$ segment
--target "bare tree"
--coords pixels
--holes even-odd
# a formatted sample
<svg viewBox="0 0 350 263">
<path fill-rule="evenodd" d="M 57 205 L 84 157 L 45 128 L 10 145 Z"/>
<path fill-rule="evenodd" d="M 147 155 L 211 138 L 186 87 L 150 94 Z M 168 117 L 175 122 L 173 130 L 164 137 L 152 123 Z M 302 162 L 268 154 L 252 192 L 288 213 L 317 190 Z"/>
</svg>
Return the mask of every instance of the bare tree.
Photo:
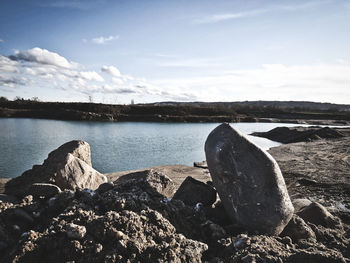
<svg viewBox="0 0 350 263">
<path fill-rule="evenodd" d="M 2 96 L 0 98 L 0 102 L 5 102 L 9 100 L 5 97 L 3 96 Z"/>
</svg>

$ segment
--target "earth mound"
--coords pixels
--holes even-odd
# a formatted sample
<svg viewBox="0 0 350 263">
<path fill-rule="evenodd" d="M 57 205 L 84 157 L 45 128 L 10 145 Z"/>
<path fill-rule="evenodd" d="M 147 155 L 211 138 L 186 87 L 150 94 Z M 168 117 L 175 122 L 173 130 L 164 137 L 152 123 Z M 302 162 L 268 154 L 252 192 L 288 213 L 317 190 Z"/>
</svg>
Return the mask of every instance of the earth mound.
<svg viewBox="0 0 350 263">
<path fill-rule="evenodd" d="M 306 127 L 278 127 L 266 132 L 255 132 L 250 135 L 259 137 L 263 137 L 271 140 L 283 143 L 287 143 L 304 142 L 316 140 L 321 139 L 328 139 L 346 137 L 342 132 L 332 128 L 326 127 L 322 128 L 318 127 L 304 128 Z"/>
</svg>

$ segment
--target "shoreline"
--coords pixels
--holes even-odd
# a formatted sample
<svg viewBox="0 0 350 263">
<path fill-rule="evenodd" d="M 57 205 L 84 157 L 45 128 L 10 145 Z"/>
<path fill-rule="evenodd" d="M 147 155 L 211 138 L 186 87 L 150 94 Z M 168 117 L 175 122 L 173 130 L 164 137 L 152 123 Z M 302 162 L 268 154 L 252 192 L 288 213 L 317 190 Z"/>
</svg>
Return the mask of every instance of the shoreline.
<svg viewBox="0 0 350 263">
<path fill-rule="evenodd" d="M 30 118 L 64 120 L 115 122 L 147 122 L 192 123 L 251 122 L 268 122 L 328 125 L 350 125 L 350 105 L 330 104 L 306 102 L 303 104 L 296 102 L 227 102 L 216 102 L 212 103 L 198 102 L 178 103 L 180 102 L 165 103 L 117 105 L 90 103 L 43 102 L 26 100 L 17 100 L 15 101 L 4 101 L 0 102 L 0 118 Z"/>
<path fill-rule="evenodd" d="M 190 120 L 181 119 L 177 120 L 153 119 L 146 119 L 138 120 L 130 119 L 120 121 L 116 120 L 106 120 L 84 119 L 73 119 L 51 118 L 47 117 L 47 118 L 24 116 L 1 116 L 0 114 L 0 119 L 27 119 L 50 120 L 66 121 L 89 122 L 102 122 L 123 123 L 127 122 L 148 123 L 204 123 L 221 123 L 225 122 L 232 123 L 282 123 L 289 124 L 312 125 L 335 126 L 340 128 L 350 126 L 350 121 L 343 120 L 321 119 L 288 119 L 266 118 L 250 118 L 246 119 L 234 120 L 227 116 L 218 117 L 202 118 L 195 118 L 192 116 L 188 116 Z"/>
</svg>

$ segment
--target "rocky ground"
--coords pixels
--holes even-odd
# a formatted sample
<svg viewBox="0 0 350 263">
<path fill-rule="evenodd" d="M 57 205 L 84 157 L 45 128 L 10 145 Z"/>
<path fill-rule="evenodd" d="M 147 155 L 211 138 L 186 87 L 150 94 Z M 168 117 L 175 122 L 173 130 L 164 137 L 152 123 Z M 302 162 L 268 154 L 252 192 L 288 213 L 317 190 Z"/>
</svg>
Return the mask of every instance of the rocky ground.
<svg viewBox="0 0 350 263">
<path fill-rule="evenodd" d="M 25 187 L 23 191 L 12 190 L 0 196 L 0 258 L 0 262 L 316 262 L 350 262 L 350 182 L 349 178 L 350 164 L 350 137 L 342 137 L 337 139 L 327 139 L 287 144 L 270 150 L 271 155 L 276 159 L 283 173 L 295 210 L 292 220 L 279 236 L 270 236 L 247 232 L 229 219 L 219 200 L 215 200 L 215 191 L 210 182 L 210 176 L 206 169 L 182 166 L 166 166 L 149 169 L 105 175 L 109 182 L 100 185 L 92 190 L 84 189 L 84 182 L 70 179 L 71 164 L 77 170 L 82 159 L 88 162 L 90 157 L 83 151 L 71 151 L 74 162 L 66 163 L 66 158 L 60 157 L 64 164 L 59 165 L 68 174 L 60 174 L 60 178 L 66 178 L 74 187 L 64 190 L 64 183 L 60 182 L 61 190 L 53 187 L 54 179 L 46 174 L 44 184 Z M 26 172 L 26 178 L 16 181 L 25 184 L 38 177 L 30 172 Z M 50 159 L 35 171 L 51 172 Z M 15 198 L 10 192 L 23 194 Z M 83 168 L 81 174 L 92 169 Z M 189 176 L 195 178 L 185 180 Z"/>
</svg>

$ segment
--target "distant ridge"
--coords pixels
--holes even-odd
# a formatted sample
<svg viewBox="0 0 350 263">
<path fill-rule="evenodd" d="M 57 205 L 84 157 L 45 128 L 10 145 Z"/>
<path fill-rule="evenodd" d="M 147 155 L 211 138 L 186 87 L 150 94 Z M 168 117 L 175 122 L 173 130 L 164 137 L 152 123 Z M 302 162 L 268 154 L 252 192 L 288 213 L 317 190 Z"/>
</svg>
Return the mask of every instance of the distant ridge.
<svg viewBox="0 0 350 263">
<path fill-rule="evenodd" d="M 303 109 L 303 108 L 307 109 L 318 110 L 327 110 L 350 111 L 350 104 L 346 104 L 324 103 L 320 102 L 300 101 L 266 101 L 260 100 L 258 101 L 245 101 L 223 102 L 184 102 L 168 101 L 162 102 L 150 103 L 147 105 L 162 106 L 166 106 L 164 105 L 171 106 L 221 106 L 228 107 L 240 106 L 263 107 L 271 107 L 283 109 L 296 108 Z"/>
</svg>

